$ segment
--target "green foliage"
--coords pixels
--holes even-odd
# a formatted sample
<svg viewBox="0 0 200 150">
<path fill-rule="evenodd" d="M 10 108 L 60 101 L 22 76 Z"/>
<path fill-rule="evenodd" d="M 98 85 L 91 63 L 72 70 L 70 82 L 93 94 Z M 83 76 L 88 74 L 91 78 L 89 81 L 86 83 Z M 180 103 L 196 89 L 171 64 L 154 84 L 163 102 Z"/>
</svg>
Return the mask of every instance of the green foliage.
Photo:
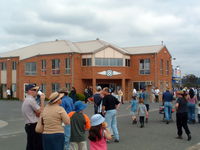
<svg viewBox="0 0 200 150">
<path fill-rule="evenodd" d="M 184 87 L 198 87 L 198 77 L 197 77 L 194 75 L 192 74 L 188 74 L 190 75 L 185 75 L 182 79 L 183 88 Z"/>
<path fill-rule="evenodd" d="M 85 96 L 83 94 L 77 93 L 76 96 L 77 96 L 77 100 L 85 101 L 83 100 L 85 100 Z"/>
</svg>

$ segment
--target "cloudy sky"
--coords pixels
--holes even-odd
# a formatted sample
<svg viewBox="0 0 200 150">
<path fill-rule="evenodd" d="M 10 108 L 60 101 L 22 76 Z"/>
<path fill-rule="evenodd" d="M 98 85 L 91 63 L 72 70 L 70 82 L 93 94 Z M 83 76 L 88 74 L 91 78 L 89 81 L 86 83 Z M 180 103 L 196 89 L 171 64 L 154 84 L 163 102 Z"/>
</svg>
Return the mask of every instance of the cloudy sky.
<svg viewBox="0 0 200 150">
<path fill-rule="evenodd" d="M 2 0 L 0 7 L 1 12 L 0 15 L 0 52 L 5 52 L 40 42 L 51 41 L 56 39 L 65 40 L 69 40 L 74 42 L 79 41 L 93 40 L 98 38 L 122 47 L 154 45 L 160 45 L 162 40 L 174 58 L 173 65 L 175 66 L 179 65 L 182 70 L 182 74 L 194 74 L 200 77 L 200 58 L 200 1 L 196 0 L 186 1 L 188 0 Z"/>
</svg>

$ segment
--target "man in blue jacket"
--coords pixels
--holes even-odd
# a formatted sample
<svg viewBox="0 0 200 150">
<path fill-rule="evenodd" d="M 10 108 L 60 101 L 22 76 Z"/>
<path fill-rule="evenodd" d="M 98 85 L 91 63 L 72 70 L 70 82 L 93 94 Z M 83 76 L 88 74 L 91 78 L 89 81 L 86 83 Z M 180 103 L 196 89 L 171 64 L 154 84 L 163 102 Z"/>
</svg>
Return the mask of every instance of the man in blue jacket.
<svg viewBox="0 0 200 150">
<path fill-rule="evenodd" d="M 173 96 L 170 92 L 168 87 L 166 91 L 166 92 L 163 93 L 163 97 L 162 97 L 164 105 L 164 110 L 165 114 L 166 124 L 169 124 L 169 120 L 171 119 L 172 108 L 172 104 Z"/>
<path fill-rule="evenodd" d="M 74 108 L 73 99 L 68 96 L 68 92 L 67 88 L 64 88 L 60 90 L 59 93 L 64 93 L 64 98 L 63 96 L 61 105 L 65 110 L 67 113 L 68 114 L 73 111 L 74 111 Z M 64 129 L 65 131 L 65 150 L 69 150 L 70 140 L 69 142 L 71 134 L 71 132 L 70 134 L 71 128 L 71 126 L 69 125 L 65 125 Z"/>
</svg>

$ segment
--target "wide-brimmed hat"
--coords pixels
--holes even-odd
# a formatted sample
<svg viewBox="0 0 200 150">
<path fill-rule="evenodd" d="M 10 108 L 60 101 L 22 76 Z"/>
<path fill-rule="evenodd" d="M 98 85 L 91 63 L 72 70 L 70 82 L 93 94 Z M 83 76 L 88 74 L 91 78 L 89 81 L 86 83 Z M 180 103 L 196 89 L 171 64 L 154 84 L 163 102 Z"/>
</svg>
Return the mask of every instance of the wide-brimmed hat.
<svg viewBox="0 0 200 150">
<path fill-rule="evenodd" d="M 68 89 L 67 88 L 63 88 L 59 90 L 59 93 L 64 93 L 68 94 Z"/>
<path fill-rule="evenodd" d="M 92 126 L 96 126 L 102 124 L 105 120 L 105 119 L 102 115 L 98 114 L 96 114 L 92 116 L 91 119 L 91 124 Z"/>
<path fill-rule="evenodd" d="M 39 90 L 39 86 L 38 86 L 35 84 L 29 84 L 27 85 L 26 86 L 26 91 L 33 90 L 34 89 Z"/>
<path fill-rule="evenodd" d="M 87 104 L 85 104 L 81 101 L 78 101 L 74 103 L 76 113 L 77 112 L 79 112 L 83 110 L 87 107 Z"/>
<path fill-rule="evenodd" d="M 47 103 L 52 104 L 53 104 L 59 100 L 64 96 L 64 93 L 53 92 L 49 97 L 49 102 Z"/>
</svg>

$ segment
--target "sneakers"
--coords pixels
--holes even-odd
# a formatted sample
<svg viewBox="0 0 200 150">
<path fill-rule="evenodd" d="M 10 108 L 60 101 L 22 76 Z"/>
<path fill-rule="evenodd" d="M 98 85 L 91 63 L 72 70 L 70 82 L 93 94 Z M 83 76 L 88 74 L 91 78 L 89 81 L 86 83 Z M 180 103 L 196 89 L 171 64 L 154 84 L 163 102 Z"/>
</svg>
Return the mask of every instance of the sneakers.
<svg viewBox="0 0 200 150">
<path fill-rule="evenodd" d="M 119 140 L 115 139 L 114 141 L 115 143 L 119 143 Z"/>
</svg>

